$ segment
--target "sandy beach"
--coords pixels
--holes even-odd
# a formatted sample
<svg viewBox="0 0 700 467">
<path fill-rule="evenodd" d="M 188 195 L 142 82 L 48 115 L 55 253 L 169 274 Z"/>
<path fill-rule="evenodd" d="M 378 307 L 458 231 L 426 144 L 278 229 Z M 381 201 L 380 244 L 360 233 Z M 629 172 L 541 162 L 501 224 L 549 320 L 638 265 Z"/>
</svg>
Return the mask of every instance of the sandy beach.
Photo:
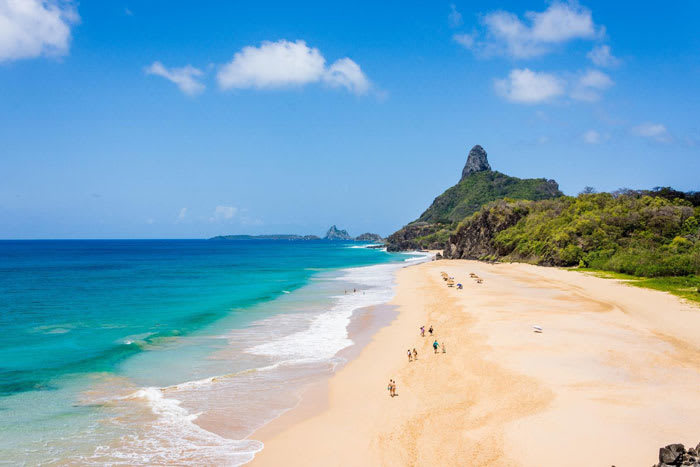
<svg viewBox="0 0 700 467">
<path fill-rule="evenodd" d="M 266 444 L 251 465 L 410 465 L 634 466 L 655 464 L 660 446 L 677 442 L 695 446 L 700 440 L 700 309 L 665 293 L 633 287 L 572 271 L 519 264 L 490 264 L 468 261 L 435 261 L 401 269 L 397 274 L 396 319 L 378 331 L 357 356 L 331 378 L 310 389 L 299 406 L 252 435 Z M 435 338 L 446 346 L 446 353 L 433 354 L 431 336 L 420 337 L 419 326 L 435 327 Z M 464 285 L 462 290 L 447 287 L 439 274 L 444 271 Z M 386 388 L 390 378 L 396 380 L 398 397 L 390 398 Z M 406 351 L 416 347 L 419 360 L 409 363 Z M 481 285 L 468 276 L 472 272 L 484 279 Z M 533 332 L 533 326 L 542 326 L 543 333 Z"/>
</svg>

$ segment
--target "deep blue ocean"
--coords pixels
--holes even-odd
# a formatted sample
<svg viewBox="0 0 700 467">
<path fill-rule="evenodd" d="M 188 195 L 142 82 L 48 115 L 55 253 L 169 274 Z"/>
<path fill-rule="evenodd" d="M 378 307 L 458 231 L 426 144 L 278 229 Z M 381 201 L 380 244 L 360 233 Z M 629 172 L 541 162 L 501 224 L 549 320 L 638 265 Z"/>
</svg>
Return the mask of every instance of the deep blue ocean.
<svg viewBox="0 0 700 467">
<path fill-rule="evenodd" d="M 350 278 L 343 281 L 341 275 L 374 265 L 398 264 L 408 257 L 346 243 L 321 241 L 109 240 L 77 240 L 73 241 L 0 241 L 0 439 L 0 459 L 32 463 L 68 460 L 108 462 L 117 442 L 115 429 L 101 429 L 117 409 L 93 395 L 100 391 L 103 398 L 119 393 L 122 388 L 161 387 L 277 363 L 289 364 L 291 358 L 272 358 L 279 346 L 295 346 L 292 332 L 302 333 L 327 312 L 364 304 L 343 301 L 345 289 L 355 283 Z M 179 404 L 188 397 L 186 393 L 177 401 L 150 409 L 149 416 L 162 415 L 158 410 L 185 411 Z M 187 457 L 147 457 L 129 459 L 134 463 L 187 460 Z M 122 426 L 120 456 L 129 456 Z M 103 443 L 98 457 L 85 445 Z M 296 370 L 296 375 L 310 363 L 300 358 Z M 368 269 L 368 274 L 378 274 L 384 270 Z M 332 336 L 339 330 L 328 330 L 323 334 Z M 287 314 L 287 321 L 274 317 Z"/>
</svg>

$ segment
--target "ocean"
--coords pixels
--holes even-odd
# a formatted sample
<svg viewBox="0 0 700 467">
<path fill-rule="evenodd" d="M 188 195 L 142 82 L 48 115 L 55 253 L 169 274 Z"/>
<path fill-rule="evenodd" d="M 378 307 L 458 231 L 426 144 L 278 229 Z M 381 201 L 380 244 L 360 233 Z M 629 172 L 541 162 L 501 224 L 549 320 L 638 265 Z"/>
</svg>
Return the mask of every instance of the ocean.
<svg viewBox="0 0 700 467">
<path fill-rule="evenodd" d="M 392 253 L 352 243 L 318 241 L 106 240 L 67 241 L 0 241 L 0 463 L 34 465 L 71 464 L 120 465 L 177 463 L 239 465 L 249 461 L 264 445 L 250 436 L 256 429 L 298 404 L 301 390 L 314 378 L 332 372 L 343 360 L 337 352 L 354 344 L 346 330 L 355 311 L 385 303 L 393 297 L 393 272 L 409 262 L 423 260 L 425 255 Z M 379 306 L 375 313 L 389 313 Z"/>
</svg>

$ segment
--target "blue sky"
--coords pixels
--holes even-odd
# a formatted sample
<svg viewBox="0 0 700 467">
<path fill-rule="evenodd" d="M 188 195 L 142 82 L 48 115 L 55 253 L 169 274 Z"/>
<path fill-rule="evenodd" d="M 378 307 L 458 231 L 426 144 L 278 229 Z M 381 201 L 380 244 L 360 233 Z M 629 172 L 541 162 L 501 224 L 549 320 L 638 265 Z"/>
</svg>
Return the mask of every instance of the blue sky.
<svg viewBox="0 0 700 467">
<path fill-rule="evenodd" d="M 367 231 L 387 234 L 418 216 L 438 194 L 458 180 L 470 146 L 482 144 L 494 169 L 514 176 L 554 178 L 566 194 L 575 194 L 588 184 L 602 190 L 670 185 L 681 190 L 700 190 L 700 37 L 697 33 L 700 2 L 680 0 L 667 9 L 656 2 L 355 2 L 351 4 L 272 2 L 85 1 L 77 3 L 30 0 L 0 0 L 0 238 L 198 238 L 227 233 L 321 233 L 333 223 L 355 234 Z"/>
</svg>

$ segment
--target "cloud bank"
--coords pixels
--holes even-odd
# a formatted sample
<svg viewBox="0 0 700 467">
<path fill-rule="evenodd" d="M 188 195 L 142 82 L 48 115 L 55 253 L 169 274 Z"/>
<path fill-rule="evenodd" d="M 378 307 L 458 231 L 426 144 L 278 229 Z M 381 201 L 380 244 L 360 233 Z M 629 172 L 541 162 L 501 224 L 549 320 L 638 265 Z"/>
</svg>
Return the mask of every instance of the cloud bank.
<svg viewBox="0 0 700 467">
<path fill-rule="evenodd" d="M 42 56 L 61 56 L 68 53 L 71 37 L 71 26 L 79 22 L 80 18 L 72 3 L 49 0 L 0 0 L 0 62 Z"/>
</svg>

